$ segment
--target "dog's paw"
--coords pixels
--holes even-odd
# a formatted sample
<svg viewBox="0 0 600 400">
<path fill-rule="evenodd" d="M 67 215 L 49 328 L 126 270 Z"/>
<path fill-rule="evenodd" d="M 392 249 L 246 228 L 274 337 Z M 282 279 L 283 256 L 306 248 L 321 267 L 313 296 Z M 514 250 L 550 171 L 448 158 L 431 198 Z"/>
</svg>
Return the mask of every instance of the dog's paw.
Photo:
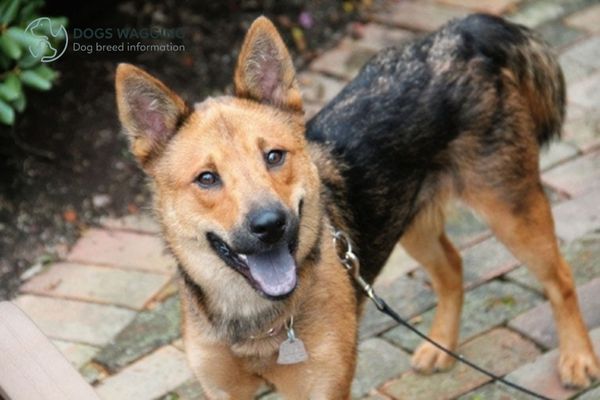
<svg viewBox="0 0 600 400">
<path fill-rule="evenodd" d="M 454 363 L 455 359 L 445 353 L 428 342 L 424 342 L 418 347 L 414 353 L 411 360 L 412 368 L 417 371 L 424 374 L 429 374 L 435 372 L 443 371 L 449 369 Z"/>
<path fill-rule="evenodd" d="M 559 361 L 559 372 L 562 383 L 565 387 L 582 388 L 589 387 L 593 380 L 600 379 L 600 363 L 597 356 L 594 353 L 582 352 L 580 353 L 561 354 Z"/>
</svg>

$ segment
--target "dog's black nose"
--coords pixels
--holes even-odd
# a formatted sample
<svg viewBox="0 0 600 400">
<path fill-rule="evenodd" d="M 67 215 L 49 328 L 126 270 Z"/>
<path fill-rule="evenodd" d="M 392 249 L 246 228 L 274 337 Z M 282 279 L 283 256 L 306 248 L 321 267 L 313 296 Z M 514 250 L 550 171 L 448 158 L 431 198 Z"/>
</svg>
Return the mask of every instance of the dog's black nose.
<svg viewBox="0 0 600 400">
<path fill-rule="evenodd" d="M 251 232 L 262 241 L 269 244 L 276 243 L 284 234 L 286 226 L 286 215 L 284 211 L 280 209 L 271 209 L 264 209 L 256 211 L 251 216 L 249 222 Z"/>
</svg>

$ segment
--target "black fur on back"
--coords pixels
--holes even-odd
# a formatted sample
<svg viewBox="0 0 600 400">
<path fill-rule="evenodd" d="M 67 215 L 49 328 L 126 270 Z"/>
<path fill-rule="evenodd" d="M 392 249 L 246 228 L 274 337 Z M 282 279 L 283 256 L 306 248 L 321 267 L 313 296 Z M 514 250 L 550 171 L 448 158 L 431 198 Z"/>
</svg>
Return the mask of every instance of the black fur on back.
<svg viewBox="0 0 600 400">
<path fill-rule="evenodd" d="M 548 48 L 528 29 L 491 16 L 477 14 L 451 22 L 438 31 L 399 48 L 386 49 L 377 54 L 345 88 L 307 124 L 307 136 L 310 141 L 327 149 L 339 165 L 344 181 L 344 193 L 339 193 L 339 187 L 328 182 L 326 176 L 321 177 L 333 197 L 343 197 L 348 209 L 345 213 L 348 225 L 362 261 L 367 280 L 372 281 L 415 215 L 434 193 L 441 177 L 453 169 L 449 145 L 462 135 L 474 135 L 481 158 L 491 155 L 499 148 L 514 140 L 511 132 L 516 129 L 510 118 L 513 113 L 530 115 L 532 132 L 539 145 L 560 132 L 564 111 L 564 84 L 561 71 Z"/>
</svg>

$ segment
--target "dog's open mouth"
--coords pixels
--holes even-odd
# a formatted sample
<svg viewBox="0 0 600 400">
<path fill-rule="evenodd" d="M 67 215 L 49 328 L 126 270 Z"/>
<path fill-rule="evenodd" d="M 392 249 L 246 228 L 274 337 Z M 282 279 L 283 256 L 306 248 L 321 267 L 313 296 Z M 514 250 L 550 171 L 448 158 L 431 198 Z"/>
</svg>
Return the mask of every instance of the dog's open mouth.
<svg viewBox="0 0 600 400">
<path fill-rule="evenodd" d="M 263 252 L 252 254 L 242 254 L 234 252 L 229 245 L 228 245 L 214 233 L 209 233 L 207 237 L 212 247 L 224 262 L 245 277 L 254 288 L 267 297 L 273 299 L 281 299 L 289 295 L 295 289 L 297 282 L 297 267 L 290 246 L 286 244 L 282 244 Z"/>
</svg>

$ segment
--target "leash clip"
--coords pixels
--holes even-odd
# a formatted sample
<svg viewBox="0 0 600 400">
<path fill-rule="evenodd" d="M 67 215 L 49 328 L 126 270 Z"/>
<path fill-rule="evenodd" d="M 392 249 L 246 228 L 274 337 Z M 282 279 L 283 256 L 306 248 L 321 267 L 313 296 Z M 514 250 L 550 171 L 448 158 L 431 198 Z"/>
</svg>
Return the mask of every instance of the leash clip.
<svg viewBox="0 0 600 400">
<path fill-rule="evenodd" d="M 364 279 L 360 274 L 360 262 L 356 254 L 354 253 L 351 242 L 346 233 L 340 230 L 335 230 L 333 237 L 334 244 L 339 260 L 365 294 L 370 298 L 379 310 L 383 310 L 384 306 L 379 297 L 375 293 L 373 287 L 367 282 Z"/>
<path fill-rule="evenodd" d="M 352 245 L 350 240 L 346 234 L 339 230 L 334 231 L 334 244 L 338 257 L 342 263 L 345 268 L 354 276 L 358 276 L 360 272 L 360 264 L 357 256 L 353 251 Z"/>
</svg>

